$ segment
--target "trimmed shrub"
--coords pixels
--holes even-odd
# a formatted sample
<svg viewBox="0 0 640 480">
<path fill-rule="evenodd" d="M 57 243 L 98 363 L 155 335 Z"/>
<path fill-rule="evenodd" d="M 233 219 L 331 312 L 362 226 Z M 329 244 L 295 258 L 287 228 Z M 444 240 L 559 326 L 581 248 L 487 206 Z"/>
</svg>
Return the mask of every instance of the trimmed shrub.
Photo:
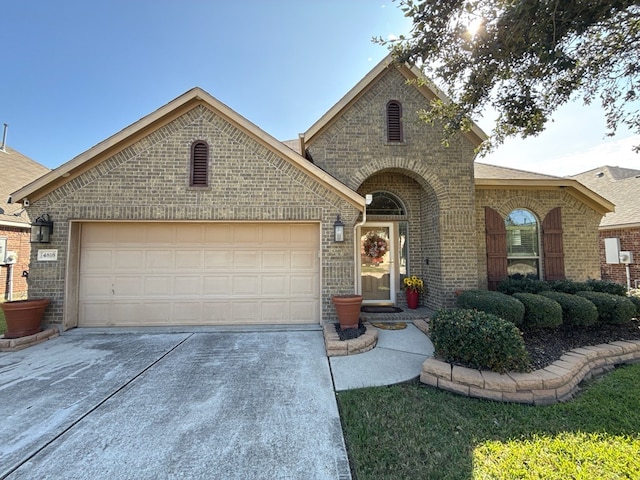
<svg viewBox="0 0 640 480">
<path fill-rule="evenodd" d="M 499 292 L 483 290 L 469 290 L 461 293 L 456 300 L 456 307 L 463 309 L 474 309 L 495 315 L 503 319 L 510 321 L 518 326 L 522 324 L 525 310 L 521 302 L 514 298 Z"/>
<path fill-rule="evenodd" d="M 596 307 L 598 311 L 598 321 L 602 323 L 613 324 L 621 324 L 629 322 L 634 316 L 636 312 L 636 307 L 629 298 L 602 292 L 586 291 L 588 292 L 578 292 L 577 295 L 585 298 L 592 302 Z"/>
<path fill-rule="evenodd" d="M 564 324 L 572 325 L 587 326 L 594 325 L 598 320 L 598 311 L 594 304 L 584 297 L 555 291 L 549 291 L 547 292 L 541 292 L 540 294 L 559 303 L 562 309 L 562 319 Z"/>
<path fill-rule="evenodd" d="M 436 354 L 447 362 L 459 364 L 476 369 L 486 369 L 501 373 L 509 371 L 525 372 L 530 370 L 530 359 L 525 347 L 521 332 L 513 323 L 488 313 L 465 309 L 454 309 L 452 310 L 441 310 L 435 313 L 430 322 L 431 339 L 434 345 Z"/>
<path fill-rule="evenodd" d="M 502 293 L 509 295 L 513 295 L 515 293 L 538 293 L 542 291 L 550 290 L 550 287 L 548 283 L 544 281 L 527 278 L 511 278 L 500 282 L 497 287 L 497 290 Z"/>
<path fill-rule="evenodd" d="M 632 295 L 628 297 L 632 302 L 635 306 L 636 310 L 635 318 L 640 318 L 640 296 Z"/>
<path fill-rule="evenodd" d="M 580 291 L 591 291 L 592 287 L 585 282 L 577 282 L 570 280 L 559 280 L 548 283 L 553 291 L 565 293 L 570 294 L 575 294 Z"/>
<path fill-rule="evenodd" d="M 513 295 L 525 305 L 525 313 L 523 323 L 523 328 L 529 330 L 534 330 L 544 328 L 555 328 L 562 324 L 563 314 L 560 304 L 554 300 L 538 294 L 526 293 L 517 293 Z"/>
<path fill-rule="evenodd" d="M 625 286 L 620 284 L 609 281 L 601 280 L 597 280 L 591 279 L 585 283 L 590 287 L 592 287 L 588 289 L 598 292 L 607 293 L 614 295 L 623 296 L 627 296 L 627 290 Z"/>
</svg>

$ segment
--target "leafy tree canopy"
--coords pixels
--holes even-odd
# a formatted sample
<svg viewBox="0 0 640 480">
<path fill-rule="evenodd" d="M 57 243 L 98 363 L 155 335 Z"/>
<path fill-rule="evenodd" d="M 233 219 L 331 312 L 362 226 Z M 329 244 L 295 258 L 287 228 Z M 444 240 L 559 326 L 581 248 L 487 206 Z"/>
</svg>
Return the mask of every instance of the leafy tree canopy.
<svg viewBox="0 0 640 480">
<path fill-rule="evenodd" d="M 417 65 L 434 84 L 441 85 L 451 102 L 433 101 L 431 109 L 420 112 L 424 120 L 444 124 L 444 142 L 455 132 L 470 127 L 469 119 L 478 119 L 490 106 L 499 113 L 491 136 L 494 145 L 502 143 L 507 137 L 535 135 L 543 131 L 552 114 L 560 105 L 581 97 L 586 105 L 598 98 L 603 107 L 609 136 L 623 125 L 640 134 L 639 88 L 640 74 L 640 1 L 616 0 L 612 1 L 594 0 L 399 0 L 399 6 L 413 22 L 411 33 L 395 40 L 373 39 L 378 43 L 389 46 L 396 61 Z M 483 146 L 485 152 L 491 150 L 491 143 Z M 474 32 L 469 25 L 477 27 Z"/>
</svg>

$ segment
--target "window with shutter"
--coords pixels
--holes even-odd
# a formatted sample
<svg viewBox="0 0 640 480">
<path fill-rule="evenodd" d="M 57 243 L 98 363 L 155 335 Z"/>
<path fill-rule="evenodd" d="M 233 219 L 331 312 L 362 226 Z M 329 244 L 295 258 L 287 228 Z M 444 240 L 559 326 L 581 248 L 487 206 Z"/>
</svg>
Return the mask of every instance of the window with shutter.
<svg viewBox="0 0 640 480">
<path fill-rule="evenodd" d="M 387 105 L 387 142 L 403 142 L 403 134 L 401 118 L 402 116 L 402 108 L 400 102 L 396 101 L 390 101 Z"/>
<path fill-rule="evenodd" d="M 539 231 L 538 222 L 533 212 L 523 209 L 516 209 L 511 211 L 505 220 L 507 252 L 507 269 L 509 277 L 518 276 L 535 279 L 540 279 Z"/>
<path fill-rule="evenodd" d="M 487 266 L 488 288 L 495 291 L 499 282 L 507 278 L 507 250 L 505 222 L 498 212 L 485 206 L 486 249 L 487 253 Z"/>
<path fill-rule="evenodd" d="M 556 207 L 547 214 L 542 224 L 543 237 L 544 265 L 545 279 L 550 281 L 557 280 L 565 280 L 563 244 L 563 233 L 560 207 Z"/>
<path fill-rule="evenodd" d="M 204 187 L 208 186 L 208 166 L 209 148 L 206 142 L 201 141 L 193 142 L 191 156 L 190 186 L 200 187 Z"/>
</svg>

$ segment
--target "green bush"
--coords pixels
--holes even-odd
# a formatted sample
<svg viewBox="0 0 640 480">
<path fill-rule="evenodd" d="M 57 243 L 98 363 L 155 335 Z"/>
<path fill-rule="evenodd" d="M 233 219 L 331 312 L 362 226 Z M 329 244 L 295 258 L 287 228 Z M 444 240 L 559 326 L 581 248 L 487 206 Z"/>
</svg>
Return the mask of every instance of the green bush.
<svg viewBox="0 0 640 480">
<path fill-rule="evenodd" d="M 585 292 L 578 292 L 577 295 L 585 298 L 592 302 L 596 307 L 598 311 L 598 319 L 600 323 L 615 324 L 620 324 L 629 322 L 634 316 L 636 312 L 636 308 L 634 304 L 629 298 L 602 292 L 589 291 Z"/>
<path fill-rule="evenodd" d="M 528 293 L 517 293 L 513 295 L 525 305 L 525 313 L 523 323 L 523 328 L 529 330 L 534 330 L 544 328 L 555 328 L 562 324 L 563 314 L 560 304 L 554 300 L 538 294 Z"/>
<path fill-rule="evenodd" d="M 479 369 L 486 369 L 501 373 L 512 371 L 526 372 L 530 370 L 530 359 L 525 347 L 521 332 L 513 323 L 488 313 L 465 309 L 455 309 L 451 310 L 439 310 L 432 318 L 430 324 L 431 338 L 435 348 L 436 354 L 447 362 L 460 364 L 470 368 Z"/>
<path fill-rule="evenodd" d="M 549 285 L 552 291 L 560 292 L 570 294 L 575 294 L 580 291 L 591 291 L 592 287 L 585 282 L 577 282 L 570 280 L 559 280 L 557 281 L 549 282 Z"/>
<path fill-rule="evenodd" d="M 515 293 L 538 293 L 542 291 L 550 290 L 549 284 L 544 281 L 527 278 L 511 278 L 502 281 L 498 284 L 497 289 L 500 292 L 508 295 L 512 295 Z"/>
<path fill-rule="evenodd" d="M 636 310 L 635 316 L 636 318 L 640 318 L 640 298 L 639 296 L 631 295 L 629 298 L 635 306 Z"/>
<path fill-rule="evenodd" d="M 600 280 L 596 280 L 590 279 L 585 283 L 590 287 L 592 287 L 588 289 L 598 292 L 607 293 L 620 296 L 627 296 L 627 290 L 625 286 L 620 284 L 609 281 Z"/>
<path fill-rule="evenodd" d="M 562 319 L 564 324 L 573 325 L 588 326 L 597 323 L 598 319 L 598 311 L 594 304 L 585 298 L 580 296 L 554 291 L 542 292 L 540 294 L 559 303 L 562 309 Z"/>
<path fill-rule="evenodd" d="M 457 298 L 456 302 L 457 308 L 466 309 L 474 309 L 495 315 L 503 319 L 510 321 L 518 326 L 522 324 L 525 310 L 521 302 L 514 298 L 499 292 L 483 290 L 471 290 L 462 292 Z"/>
</svg>

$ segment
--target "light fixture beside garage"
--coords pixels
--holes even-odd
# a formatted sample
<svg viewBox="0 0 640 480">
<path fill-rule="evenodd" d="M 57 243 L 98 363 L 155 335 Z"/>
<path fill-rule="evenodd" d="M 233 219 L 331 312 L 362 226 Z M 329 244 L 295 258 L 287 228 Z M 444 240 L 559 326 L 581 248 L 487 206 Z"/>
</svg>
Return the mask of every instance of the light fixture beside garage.
<svg viewBox="0 0 640 480">
<path fill-rule="evenodd" d="M 48 213 L 43 215 L 37 218 L 31 225 L 31 234 L 30 243 L 50 243 L 50 238 L 52 233 L 53 227 L 53 223 Z"/>
<path fill-rule="evenodd" d="M 334 241 L 337 242 L 344 242 L 344 224 L 341 220 L 340 214 L 338 214 L 335 222 L 334 223 Z"/>
</svg>

